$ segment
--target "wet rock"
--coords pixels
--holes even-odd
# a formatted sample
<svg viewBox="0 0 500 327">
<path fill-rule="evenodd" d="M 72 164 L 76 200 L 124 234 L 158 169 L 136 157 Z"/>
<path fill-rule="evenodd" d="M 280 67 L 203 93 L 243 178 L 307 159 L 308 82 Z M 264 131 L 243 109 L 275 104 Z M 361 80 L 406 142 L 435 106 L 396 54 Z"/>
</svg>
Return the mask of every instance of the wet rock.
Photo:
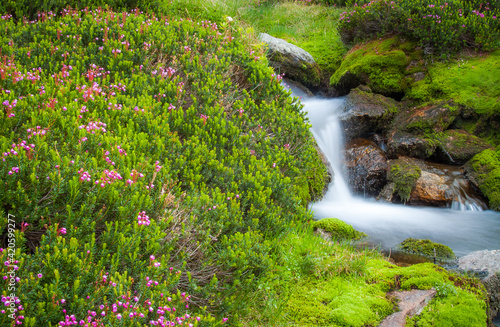
<svg viewBox="0 0 500 327">
<path fill-rule="evenodd" d="M 397 131 L 389 135 L 387 146 L 387 153 L 386 153 L 389 158 L 396 158 L 400 156 L 408 156 L 416 158 L 423 159 L 430 157 L 434 152 L 437 146 L 436 142 L 433 141 L 422 136 L 418 136 L 403 132 Z"/>
<path fill-rule="evenodd" d="M 425 171 L 421 171 L 421 176 L 417 181 L 415 187 L 410 196 L 408 204 L 444 207 L 450 206 L 454 198 L 454 194 L 453 190 L 450 186 L 450 182 L 449 178 Z"/>
<path fill-rule="evenodd" d="M 366 137 L 374 133 L 385 132 L 390 124 L 394 116 L 399 111 L 399 106 L 398 102 L 390 98 L 385 97 L 381 95 L 372 93 L 370 89 L 364 85 L 351 91 L 346 98 L 345 104 L 339 118 L 342 123 L 346 140 L 353 140 L 351 139 Z"/>
<path fill-rule="evenodd" d="M 416 315 L 419 315 L 427 304 L 436 294 L 436 290 L 430 289 L 432 290 L 422 290 L 400 291 L 392 291 L 387 294 L 389 298 L 395 298 L 399 301 L 398 306 L 399 311 L 394 313 L 387 317 L 380 323 L 379 327 L 405 327 L 406 318 Z"/>
<path fill-rule="evenodd" d="M 308 88 L 314 91 L 318 90 L 321 84 L 321 72 L 319 66 L 308 52 L 282 39 L 273 37 L 265 33 L 261 33 L 258 38 L 263 42 L 267 44 L 268 48 L 268 53 L 267 55 L 271 66 L 279 73 L 285 73 L 286 78 L 293 80 L 302 84 Z"/>
<path fill-rule="evenodd" d="M 387 160 L 384 153 L 374 142 L 364 139 L 356 139 L 346 144 L 345 158 L 348 176 L 348 182 L 351 188 L 354 193 L 363 194 L 370 196 L 374 196 L 378 194 L 386 182 Z"/>
<path fill-rule="evenodd" d="M 477 194 L 463 174 L 456 166 L 452 166 L 432 163 L 412 158 L 402 157 L 397 160 L 389 160 L 388 181 L 395 184 L 393 188 L 385 187 L 381 193 L 380 199 L 390 201 L 394 203 L 401 201 L 411 205 L 418 205 L 444 207 L 469 208 L 487 208 L 481 196 Z M 393 190 L 392 196 L 389 192 Z"/>
<path fill-rule="evenodd" d="M 491 145 L 476 136 L 469 133 L 466 130 L 448 130 L 439 136 L 439 143 L 434 154 L 433 158 L 439 162 L 450 164 L 462 165 L 471 159 L 477 154 L 487 149 L 494 149 Z"/>
<path fill-rule="evenodd" d="M 395 130 L 405 131 L 411 134 L 418 135 L 425 133 L 438 133 L 446 130 L 460 113 L 461 107 L 451 101 L 443 102 L 435 103 L 429 105 L 423 106 L 400 111 L 394 121 Z"/>
<path fill-rule="evenodd" d="M 376 199 L 378 201 L 392 203 L 392 202 L 396 202 L 394 198 L 395 190 L 395 183 L 392 182 L 385 185 L 379 194 Z"/>
<path fill-rule="evenodd" d="M 482 282 L 485 286 L 488 292 L 490 303 L 490 318 L 497 316 L 500 311 L 500 250 L 491 250 L 493 251 L 484 250 L 482 251 L 476 251 L 458 259 L 458 269 L 465 272 L 473 273 L 480 276 Z"/>
</svg>

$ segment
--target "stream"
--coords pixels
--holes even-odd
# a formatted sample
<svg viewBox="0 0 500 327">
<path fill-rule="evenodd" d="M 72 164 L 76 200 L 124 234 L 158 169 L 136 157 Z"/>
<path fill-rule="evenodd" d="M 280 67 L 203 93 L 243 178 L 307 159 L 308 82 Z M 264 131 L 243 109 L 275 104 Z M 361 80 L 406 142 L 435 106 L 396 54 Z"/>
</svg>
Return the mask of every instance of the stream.
<svg viewBox="0 0 500 327">
<path fill-rule="evenodd" d="M 466 201 L 455 203 L 449 208 L 419 207 L 378 202 L 372 199 L 351 195 L 345 176 L 345 165 L 343 161 L 344 147 L 344 142 L 341 124 L 337 117 L 345 99 L 341 98 L 324 99 L 316 97 L 309 97 L 303 92 L 286 84 L 287 88 L 292 90 L 292 94 L 300 98 L 312 126 L 311 130 L 320 148 L 328 160 L 333 174 L 333 180 L 322 200 L 311 204 L 310 208 L 314 213 L 314 219 L 320 219 L 330 217 L 336 217 L 350 224 L 356 229 L 369 235 L 368 244 L 372 246 L 380 245 L 381 249 L 388 251 L 403 240 L 410 237 L 431 240 L 451 247 L 457 256 L 464 256 L 473 251 L 500 249 L 500 213 L 489 210 L 483 210 L 479 207 Z"/>
</svg>

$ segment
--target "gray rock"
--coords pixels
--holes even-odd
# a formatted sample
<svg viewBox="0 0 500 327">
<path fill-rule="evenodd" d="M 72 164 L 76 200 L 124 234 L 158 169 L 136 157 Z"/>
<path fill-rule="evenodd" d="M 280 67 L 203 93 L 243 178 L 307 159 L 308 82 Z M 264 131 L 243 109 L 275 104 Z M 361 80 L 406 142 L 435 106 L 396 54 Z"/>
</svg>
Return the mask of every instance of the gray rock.
<svg viewBox="0 0 500 327">
<path fill-rule="evenodd" d="M 289 56 L 297 63 L 299 64 L 303 62 L 306 62 L 310 64 L 315 64 L 314 58 L 306 51 L 299 47 L 289 43 L 282 39 L 277 38 L 265 33 L 259 33 L 259 39 L 263 42 L 267 44 L 271 53 L 278 52 L 284 55 Z"/>
<path fill-rule="evenodd" d="M 427 304 L 436 294 L 436 290 L 430 289 L 432 290 L 422 290 L 400 291 L 395 291 L 388 293 L 388 297 L 399 299 L 398 306 L 399 311 L 394 313 L 383 320 L 379 326 L 380 327 L 405 327 L 406 318 L 416 315 L 419 315 Z"/>
<path fill-rule="evenodd" d="M 500 250 L 491 250 L 493 251 L 484 250 L 482 251 L 476 251 L 458 259 L 458 268 L 463 271 L 475 273 L 480 276 L 482 275 L 481 281 L 485 286 L 488 292 L 490 303 L 490 318 L 497 316 L 500 310 Z"/>
<path fill-rule="evenodd" d="M 312 55 L 303 49 L 288 42 L 282 39 L 276 38 L 265 33 L 259 34 L 259 39 L 263 42 L 267 44 L 268 50 L 267 56 L 270 62 L 270 65 L 279 73 L 285 73 L 286 78 L 296 81 L 313 90 L 318 90 L 321 84 L 321 72 L 319 66 L 315 61 Z"/>
<path fill-rule="evenodd" d="M 418 136 L 407 133 L 396 131 L 390 135 L 387 145 L 387 156 L 390 158 L 396 158 L 400 156 L 408 156 L 423 159 L 427 158 L 434 154 L 435 150 L 437 146 L 433 141 L 426 138 L 422 136 Z"/>
</svg>

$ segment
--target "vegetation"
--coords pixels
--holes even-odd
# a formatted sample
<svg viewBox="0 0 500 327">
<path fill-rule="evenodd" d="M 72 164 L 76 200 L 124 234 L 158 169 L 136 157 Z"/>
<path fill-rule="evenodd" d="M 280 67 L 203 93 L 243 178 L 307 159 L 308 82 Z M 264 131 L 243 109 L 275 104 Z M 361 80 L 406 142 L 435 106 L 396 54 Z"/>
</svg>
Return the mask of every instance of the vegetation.
<svg viewBox="0 0 500 327">
<path fill-rule="evenodd" d="M 7 0 L 1 3 L 0 93 L 2 97 L 0 115 L 0 212 L 2 275 L 0 290 L 3 303 L 13 308 L 0 313 L 0 325 L 22 324 L 28 326 L 102 325 L 127 326 L 182 324 L 197 326 L 240 325 L 354 326 L 375 325 L 394 309 L 384 293 L 392 289 L 443 288 L 435 304 L 448 315 L 460 312 L 471 321 L 486 321 L 484 289 L 472 288 L 470 279 L 456 284 L 456 278 L 431 264 L 401 268 L 386 262 L 377 251 L 358 250 L 348 244 L 325 242 L 313 233 L 314 226 L 323 224 L 356 237 L 360 234 L 332 219 L 312 224 L 307 202 L 321 197 L 328 175 L 318 154 L 300 103 L 280 87 L 281 77 L 270 69 L 252 30 L 266 32 L 273 27 L 278 35 L 309 50 L 328 75 L 338 68 L 346 50 L 332 24 L 341 11 L 305 2 L 236 0 L 107 1 L 108 8 L 95 8 L 103 2 L 79 1 L 74 9 L 67 8 L 68 1 L 32 2 Z M 422 321 L 431 321 L 439 313 L 429 310 Z M 343 6 L 350 3 L 325 0 L 317 2 Z M 290 19 L 285 13 L 296 11 L 299 18 Z M 15 239 L 15 254 L 7 248 Z M 458 320 L 454 326 L 469 326 Z M 8 291 L 15 284 L 15 295 Z"/>
<path fill-rule="evenodd" d="M 455 255 L 453 251 L 448 246 L 430 241 L 429 239 L 421 239 L 407 238 L 396 247 L 401 251 L 413 254 L 416 254 L 430 258 L 434 258 L 441 261 L 445 261 L 455 259 Z"/>
<path fill-rule="evenodd" d="M 484 2 L 480 0 L 471 1 L 451 0 L 397 0 L 393 1 L 381 0 L 375 0 L 353 8 L 345 12 L 340 19 L 339 29 L 344 41 L 351 42 L 382 35 L 398 33 L 415 40 L 430 53 L 436 51 L 440 53 L 460 50 L 464 47 L 473 47 L 488 50 L 499 48 L 500 30 L 500 6 L 496 3 Z"/>
</svg>

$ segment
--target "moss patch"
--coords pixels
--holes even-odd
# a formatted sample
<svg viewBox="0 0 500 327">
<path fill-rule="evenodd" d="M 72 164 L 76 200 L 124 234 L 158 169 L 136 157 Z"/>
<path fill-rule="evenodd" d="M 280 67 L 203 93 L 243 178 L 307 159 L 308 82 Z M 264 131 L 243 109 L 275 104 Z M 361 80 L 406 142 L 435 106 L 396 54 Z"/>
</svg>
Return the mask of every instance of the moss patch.
<svg viewBox="0 0 500 327">
<path fill-rule="evenodd" d="M 388 181 L 395 183 L 395 192 L 403 202 L 408 202 L 410 195 L 416 184 L 416 181 L 420 178 L 421 174 L 421 170 L 418 166 L 409 164 L 409 163 L 401 159 L 392 162 L 388 172 Z"/>
<path fill-rule="evenodd" d="M 312 225 L 314 229 L 321 229 L 331 234 L 333 238 L 340 239 L 352 239 L 357 240 L 363 237 L 368 236 L 365 233 L 355 230 L 352 226 L 337 218 L 325 218 L 318 221 L 314 221 Z"/>
<path fill-rule="evenodd" d="M 489 207 L 494 210 L 500 211 L 500 152 L 491 149 L 487 149 L 478 154 L 471 159 L 466 166 L 467 176 L 475 184 L 479 187 L 482 192 L 489 200 Z"/>
<path fill-rule="evenodd" d="M 464 164 L 474 156 L 482 151 L 492 147 L 487 142 L 476 136 L 471 134 L 464 130 L 453 129 L 437 134 L 436 138 L 439 144 L 436 150 L 435 157 L 441 162 L 452 164 Z"/>
<path fill-rule="evenodd" d="M 410 71 L 406 71 L 415 53 L 408 54 L 404 52 L 414 48 L 407 42 L 402 42 L 399 38 L 395 37 L 389 39 L 373 41 L 359 47 L 353 49 L 347 54 L 338 70 L 332 76 L 330 80 L 331 85 L 347 93 L 350 88 L 356 87 L 356 82 L 368 85 L 374 92 L 386 95 L 391 95 L 403 93 L 409 84 L 406 76 Z M 411 72 L 414 72 L 417 66 L 413 66 Z"/>
<path fill-rule="evenodd" d="M 407 238 L 396 247 L 403 252 L 420 255 L 430 258 L 435 258 L 443 261 L 455 259 L 455 255 L 451 248 L 445 245 L 438 243 L 433 242 L 428 239 L 421 239 Z"/>
<path fill-rule="evenodd" d="M 454 60 L 447 63 L 435 63 L 429 68 L 428 75 L 424 80 L 415 83 L 407 94 L 408 98 L 424 101 L 428 101 L 434 99 L 451 99 L 457 103 L 473 108 L 479 113 L 500 114 L 500 51 L 496 51 L 488 55 L 486 54 L 474 57 L 466 57 Z"/>
</svg>

